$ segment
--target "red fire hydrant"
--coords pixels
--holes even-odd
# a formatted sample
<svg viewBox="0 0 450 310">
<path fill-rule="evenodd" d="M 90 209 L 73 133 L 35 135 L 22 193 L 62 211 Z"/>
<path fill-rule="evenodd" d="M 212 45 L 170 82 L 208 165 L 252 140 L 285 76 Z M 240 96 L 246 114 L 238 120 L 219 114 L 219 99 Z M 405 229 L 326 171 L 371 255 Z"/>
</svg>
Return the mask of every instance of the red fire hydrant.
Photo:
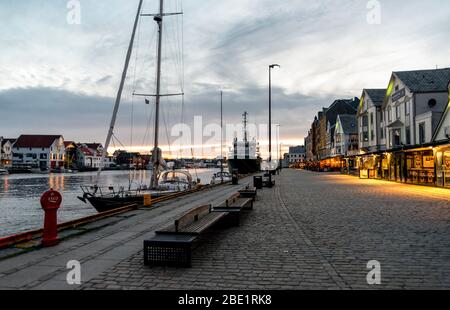
<svg viewBox="0 0 450 310">
<path fill-rule="evenodd" d="M 62 202 L 62 197 L 60 193 L 51 189 L 42 195 L 40 202 L 42 207 L 45 212 L 44 225 L 44 230 L 43 235 L 42 246 L 46 247 L 50 247 L 59 244 L 57 225 L 57 210 L 59 209 Z"/>
</svg>

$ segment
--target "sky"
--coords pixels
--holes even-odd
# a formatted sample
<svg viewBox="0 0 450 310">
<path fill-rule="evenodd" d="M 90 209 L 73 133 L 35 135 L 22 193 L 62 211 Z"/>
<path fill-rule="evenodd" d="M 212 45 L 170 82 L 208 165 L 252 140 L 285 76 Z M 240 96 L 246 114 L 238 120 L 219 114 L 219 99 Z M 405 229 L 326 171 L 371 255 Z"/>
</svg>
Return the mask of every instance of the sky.
<svg viewBox="0 0 450 310">
<path fill-rule="evenodd" d="M 224 123 L 239 123 L 243 112 L 249 112 L 249 122 L 265 125 L 268 121 L 268 65 L 276 63 L 282 66 L 272 72 L 273 98 L 273 122 L 281 125 L 279 141 L 285 146 L 301 144 L 317 112 L 337 99 L 359 97 L 363 88 L 385 88 L 393 71 L 450 67 L 450 3 L 442 0 L 421 1 L 381 0 L 319 0 L 315 1 L 291 0 L 166 0 L 166 12 L 184 11 L 184 16 L 166 17 L 163 45 L 163 93 L 185 92 L 184 103 L 177 97 L 162 100 L 162 143 L 175 149 L 173 138 L 168 139 L 172 126 L 182 121 L 191 126 L 195 116 L 202 116 L 204 124 L 220 122 L 220 90 L 224 91 Z M 21 134 L 62 134 L 66 140 L 103 142 L 107 132 L 138 4 L 138 0 L 80 0 L 80 24 L 69 23 L 67 18 L 73 11 L 67 5 L 75 0 L 1 0 L 0 8 L 0 136 L 15 137 Z M 142 97 L 131 96 L 133 92 L 154 93 L 156 42 L 156 24 L 148 17 L 142 17 L 129 70 L 116 128 L 114 148 L 131 147 L 138 150 L 147 149 L 152 143 L 153 102 L 147 106 Z M 143 13 L 156 13 L 159 1 L 144 0 Z M 268 143 L 262 133 L 258 138 L 263 147 Z M 375 18 L 376 23 L 368 22 L 368 15 Z M 372 8 L 379 2 L 379 14 Z"/>
</svg>

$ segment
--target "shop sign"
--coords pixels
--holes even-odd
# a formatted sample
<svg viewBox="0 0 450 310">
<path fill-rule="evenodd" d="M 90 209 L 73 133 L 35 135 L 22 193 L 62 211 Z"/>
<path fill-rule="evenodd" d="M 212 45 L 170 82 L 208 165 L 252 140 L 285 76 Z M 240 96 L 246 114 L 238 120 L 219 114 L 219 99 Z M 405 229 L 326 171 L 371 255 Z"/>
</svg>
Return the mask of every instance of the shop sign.
<svg viewBox="0 0 450 310">
<path fill-rule="evenodd" d="M 402 98 L 406 96 L 406 90 L 407 89 L 403 88 L 392 95 L 392 100 L 393 102 L 397 101 Z"/>
</svg>

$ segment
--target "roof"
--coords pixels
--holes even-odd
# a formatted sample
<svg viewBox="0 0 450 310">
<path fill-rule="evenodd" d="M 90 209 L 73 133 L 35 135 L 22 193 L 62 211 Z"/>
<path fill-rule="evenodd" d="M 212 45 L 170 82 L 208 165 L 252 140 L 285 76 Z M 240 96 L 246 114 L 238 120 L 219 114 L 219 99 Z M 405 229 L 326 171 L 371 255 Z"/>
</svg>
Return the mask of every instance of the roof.
<svg viewBox="0 0 450 310">
<path fill-rule="evenodd" d="M 90 156 L 94 156 L 94 154 L 91 149 L 84 147 L 80 147 L 79 150 L 81 152 L 85 155 Z"/>
<path fill-rule="evenodd" d="M 356 115 L 340 115 L 337 117 L 339 117 L 343 130 L 345 134 L 358 134 L 357 118 Z"/>
<path fill-rule="evenodd" d="M 370 98 L 375 106 L 380 106 L 383 104 L 385 96 L 386 96 L 387 89 L 365 89 L 365 90 L 367 94 Z"/>
<path fill-rule="evenodd" d="M 331 127 L 336 124 L 337 116 L 340 114 L 356 114 L 357 113 L 360 101 L 359 99 L 355 97 L 354 99 L 343 99 L 335 100 L 331 106 L 326 110 L 326 116 L 327 120 L 330 124 L 330 128 Z"/>
<path fill-rule="evenodd" d="M 410 71 L 394 72 L 393 74 L 397 76 L 408 88 L 411 92 L 415 93 L 428 92 L 447 92 L 450 79 L 450 68 L 446 68 L 444 69 L 424 70 Z"/>
<path fill-rule="evenodd" d="M 64 141 L 64 145 L 66 148 L 71 145 L 76 145 L 74 141 Z"/>
<path fill-rule="evenodd" d="M 2 140 L 1 147 L 2 147 L 8 142 L 12 143 L 10 144 L 14 144 L 14 142 L 18 139 L 8 138 L 3 138 Z"/>
<path fill-rule="evenodd" d="M 21 135 L 17 140 L 14 145 L 14 147 L 21 148 L 48 148 L 57 140 L 63 137 L 61 136 L 63 135 Z"/>
<path fill-rule="evenodd" d="M 88 148 L 96 150 L 100 147 L 102 147 L 102 144 L 101 143 L 97 143 L 93 142 L 95 143 L 84 143 L 84 146 L 85 144 Z"/>
</svg>

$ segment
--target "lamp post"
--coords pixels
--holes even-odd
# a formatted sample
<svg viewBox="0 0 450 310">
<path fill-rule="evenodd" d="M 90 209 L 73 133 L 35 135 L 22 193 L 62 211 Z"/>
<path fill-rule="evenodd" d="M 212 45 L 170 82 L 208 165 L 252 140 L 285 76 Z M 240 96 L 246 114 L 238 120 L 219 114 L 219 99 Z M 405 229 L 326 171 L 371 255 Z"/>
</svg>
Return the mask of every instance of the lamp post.
<svg viewBox="0 0 450 310">
<path fill-rule="evenodd" d="M 273 64 L 269 66 L 269 162 L 270 168 L 271 170 L 272 160 L 272 110 L 272 88 L 271 73 L 272 69 L 276 67 L 280 68 L 280 65 L 276 64 Z M 272 185 L 272 172 L 270 169 L 269 174 L 269 187 L 273 186 Z"/>
<path fill-rule="evenodd" d="M 280 153 L 279 136 L 280 128 L 280 124 L 276 124 L 276 130 L 277 128 L 276 132 L 277 154 L 278 159 L 277 162 L 278 166 L 277 164 L 277 171 L 279 171 L 280 167 Z"/>
</svg>

